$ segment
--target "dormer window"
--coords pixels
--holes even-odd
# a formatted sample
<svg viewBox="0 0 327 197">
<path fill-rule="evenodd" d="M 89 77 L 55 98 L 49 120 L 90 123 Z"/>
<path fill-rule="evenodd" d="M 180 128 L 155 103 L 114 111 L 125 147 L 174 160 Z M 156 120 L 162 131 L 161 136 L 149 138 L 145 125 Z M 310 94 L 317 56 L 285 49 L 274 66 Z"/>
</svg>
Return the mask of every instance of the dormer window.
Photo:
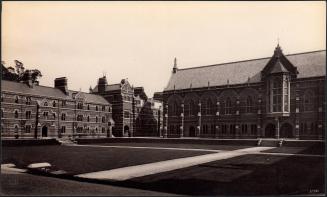
<svg viewBox="0 0 327 197">
<path fill-rule="evenodd" d="M 288 116 L 290 111 L 290 83 L 291 77 L 295 77 L 298 73 L 296 68 L 291 62 L 287 60 L 287 57 L 283 55 L 282 51 L 279 45 L 275 49 L 273 56 L 265 67 L 262 72 L 263 79 L 266 80 L 267 96 L 267 109 L 270 114 L 274 116 Z"/>
</svg>

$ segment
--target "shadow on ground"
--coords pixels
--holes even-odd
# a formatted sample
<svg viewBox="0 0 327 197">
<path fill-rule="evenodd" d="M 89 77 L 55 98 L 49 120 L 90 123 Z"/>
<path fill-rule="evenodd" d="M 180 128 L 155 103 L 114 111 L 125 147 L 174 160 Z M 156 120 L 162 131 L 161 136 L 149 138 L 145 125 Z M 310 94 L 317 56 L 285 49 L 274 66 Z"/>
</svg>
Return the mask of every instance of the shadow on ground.
<svg viewBox="0 0 327 197">
<path fill-rule="evenodd" d="M 245 155 L 226 160 L 223 160 L 169 172 L 132 179 L 128 181 L 110 183 L 117 185 L 149 190 L 188 195 L 268 195 L 291 194 L 295 194 L 324 193 L 324 158 L 315 158 L 317 157 L 307 158 L 294 156 L 288 157 L 282 156 L 260 155 Z"/>
</svg>

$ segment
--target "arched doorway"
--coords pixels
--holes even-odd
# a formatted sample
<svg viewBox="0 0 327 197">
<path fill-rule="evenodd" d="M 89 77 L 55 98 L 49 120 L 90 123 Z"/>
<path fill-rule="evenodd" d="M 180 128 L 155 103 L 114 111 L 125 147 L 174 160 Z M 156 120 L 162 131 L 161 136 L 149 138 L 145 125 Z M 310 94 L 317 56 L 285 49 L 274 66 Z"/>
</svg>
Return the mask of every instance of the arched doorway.
<svg viewBox="0 0 327 197">
<path fill-rule="evenodd" d="M 274 124 L 270 123 L 266 126 L 265 131 L 265 137 L 270 138 L 275 138 L 275 132 L 276 128 Z"/>
<path fill-rule="evenodd" d="M 47 137 L 48 135 L 48 128 L 45 126 L 43 126 L 42 129 L 42 137 Z"/>
<path fill-rule="evenodd" d="M 189 137 L 195 137 L 196 135 L 196 131 L 194 126 L 191 126 L 189 129 Z"/>
<path fill-rule="evenodd" d="M 130 135 L 129 132 L 129 126 L 125 125 L 124 128 L 124 136 L 126 136 L 126 137 Z"/>
<path fill-rule="evenodd" d="M 283 138 L 293 138 L 293 129 L 292 125 L 288 123 L 284 123 L 284 125 L 283 123 L 280 129 L 280 137 Z"/>
</svg>

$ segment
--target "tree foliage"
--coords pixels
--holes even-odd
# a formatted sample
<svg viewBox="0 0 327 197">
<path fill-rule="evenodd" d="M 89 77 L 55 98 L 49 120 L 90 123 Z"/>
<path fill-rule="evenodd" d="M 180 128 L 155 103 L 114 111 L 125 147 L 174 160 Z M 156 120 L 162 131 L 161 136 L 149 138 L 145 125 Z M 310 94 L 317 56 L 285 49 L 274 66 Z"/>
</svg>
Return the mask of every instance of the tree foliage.
<svg viewBox="0 0 327 197">
<path fill-rule="evenodd" d="M 11 67 L 6 68 L 5 63 L 4 61 L 1 62 L 2 66 L 2 78 L 6 80 L 21 82 L 22 81 L 26 81 L 30 79 L 31 79 L 33 83 L 38 82 L 38 78 L 42 77 L 41 71 L 37 69 L 25 70 L 24 64 L 21 62 L 17 60 L 15 60 L 15 65 L 16 69 L 10 68 Z"/>
</svg>

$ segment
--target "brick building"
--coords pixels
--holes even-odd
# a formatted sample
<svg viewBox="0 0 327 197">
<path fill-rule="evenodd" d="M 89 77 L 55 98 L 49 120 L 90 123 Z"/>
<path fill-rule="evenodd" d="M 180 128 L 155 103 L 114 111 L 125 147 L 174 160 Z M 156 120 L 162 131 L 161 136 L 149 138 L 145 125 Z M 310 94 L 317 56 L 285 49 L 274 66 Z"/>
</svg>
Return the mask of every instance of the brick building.
<svg viewBox="0 0 327 197">
<path fill-rule="evenodd" d="M 148 98 L 144 91 L 144 87 L 134 87 L 129 83 L 127 79 L 123 79 L 120 83 L 114 84 L 110 84 L 109 85 L 105 75 L 104 77 L 99 78 L 98 83 L 94 88 L 90 90 L 93 94 L 102 95 L 106 100 L 112 104 L 113 112 L 113 119 L 115 123 L 115 127 L 113 127 L 113 135 L 117 137 L 148 136 L 159 136 L 160 132 L 160 125 L 162 125 L 162 117 L 160 117 L 160 113 L 163 109 L 158 107 L 158 101 L 153 100 Z"/>
<path fill-rule="evenodd" d="M 325 130 L 325 103 L 326 51 L 316 51 L 296 54 L 284 55 L 279 45 L 275 49 L 272 57 L 205 66 L 182 69 L 178 69 L 176 59 L 174 65 L 171 77 L 162 95 L 164 106 L 164 135 L 170 137 L 181 137 L 185 136 L 196 137 L 241 138 L 285 138 L 308 139 L 323 139 Z"/>
<path fill-rule="evenodd" d="M 22 82 L 17 82 L 5 80 L 1 80 L 1 132 L 1 136 L 7 138 L 35 138 L 50 137 L 54 138 L 69 137 L 79 137 L 86 136 L 101 137 L 110 136 L 113 124 L 112 117 L 112 108 L 110 103 L 100 96 L 79 91 L 68 90 L 67 84 L 67 80 L 64 76 L 63 78 L 56 78 L 54 82 L 55 86 L 51 87 L 42 86 L 34 83 L 30 80 Z"/>
</svg>

